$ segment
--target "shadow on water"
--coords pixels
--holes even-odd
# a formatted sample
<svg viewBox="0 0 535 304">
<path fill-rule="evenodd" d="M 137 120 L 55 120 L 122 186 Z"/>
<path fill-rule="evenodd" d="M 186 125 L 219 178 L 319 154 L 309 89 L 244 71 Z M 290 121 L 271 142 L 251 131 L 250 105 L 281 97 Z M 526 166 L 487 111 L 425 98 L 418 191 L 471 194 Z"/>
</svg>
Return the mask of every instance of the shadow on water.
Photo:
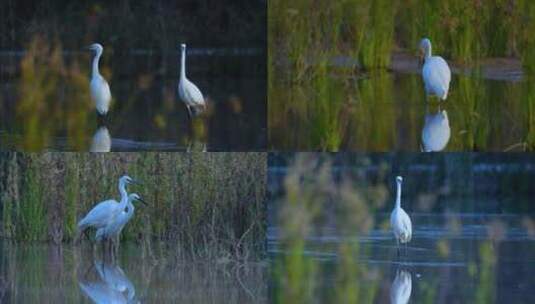
<svg viewBox="0 0 535 304">
<path fill-rule="evenodd" d="M 269 85 L 270 104 L 268 112 L 270 147 L 283 150 L 311 150 L 398 151 L 442 150 L 447 151 L 521 151 L 533 149 L 533 81 L 529 77 L 520 82 L 484 79 L 476 76 L 453 75 L 448 101 L 439 103 L 435 98 L 425 102 L 422 80 L 419 74 L 392 73 L 376 71 L 358 77 L 338 75 L 334 73 L 299 84 L 292 84 L 278 79 Z"/>
<path fill-rule="evenodd" d="M 235 263 L 221 260 L 209 262 L 180 260 L 175 258 L 172 249 L 168 248 L 159 251 L 161 255 L 156 258 L 149 258 L 144 255 L 139 245 L 132 243 L 123 244 L 117 261 L 112 262 L 96 255 L 92 256 L 90 246 L 77 247 L 22 243 L 18 244 L 3 240 L 0 244 L 0 302 L 5 303 L 174 303 L 180 302 L 211 303 L 267 303 L 267 284 L 264 265 L 260 263 Z M 160 248 L 166 247 L 155 244 Z"/>
<path fill-rule="evenodd" d="M 535 222 L 527 188 L 518 187 L 518 191 L 510 193 L 497 187 L 500 181 L 507 180 L 511 183 L 525 170 L 503 159 L 501 164 L 492 163 L 492 157 L 483 157 L 479 164 L 466 162 L 453 156 L 445 156 L 448 169 L 446 174 L 436 167 L 430 175 L 422 157 L 409 157 L 405 160 L 411 167 L 385 156 L 376 157 L 385 161 L 382 165 L 368 156 L 335 157 L 299 154 L 286 167 L 281 164 L 282 155 L 271 157 L 268 180 L 272 200 L 269 204 L 268 253 L 272 264 L 271 277 L 274 283 L 269 295 L 278 303 L 299 301 L 317 303 L 332 301 L 347 303 L 528 303 L 532 297 L 533 281 L 530 274 L 535 270 Z M 397 253 L 397 247 L 390 228 L 390 212 L 393 207 L 389 166 L 394 171 L 403 172 L 405 184 L 402 196 L 402 206 L 408 211 L 413 223 L 412 240 Z M 469 189 L 457 189 L 462 186 Z M 520 213 L 527 206 L 528 210 Z"/>
</svg>

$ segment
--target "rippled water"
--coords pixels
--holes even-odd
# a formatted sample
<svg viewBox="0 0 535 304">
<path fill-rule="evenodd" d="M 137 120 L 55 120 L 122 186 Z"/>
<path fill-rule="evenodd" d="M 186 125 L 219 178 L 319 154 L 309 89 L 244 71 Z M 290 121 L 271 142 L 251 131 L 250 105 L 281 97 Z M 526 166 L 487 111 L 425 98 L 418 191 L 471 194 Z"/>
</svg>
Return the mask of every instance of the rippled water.
<svg viewBox="0 0 535 304">
<path fill-rule="evenodd" d="M 337 288 L 341 286 L 340 275 L 341 260 L 346 259 L 338 249 L 343 244 L 358 244 L 359 254 L 353 257 L 356 261 L 355 267 L 364 272 L 356 280 L 362 289 L 372 290 L 374 303 L 408 303 L 402 299 L 409 299 L 409 303 L 529 303 L 532 298 L 531 293 L 535 285 L 531 275 L 535 269 L 535 235 L 524 226 L 526 216 L 497 214 L 467 213 L 450 213 L 446 215 L 423 213 L 411 214 L 413 225 L 413 238 L 398 257 L 395 241 L 387 225 L 382 225 L 383 229 L 376 228 L 361 236 L 340 233 L 332 226 L 311 234 L 306 240 L 306 248 L 302 255 L 310 257 L 317 268 L 317 277 L 314 281 L 313 296 L 315 303 L 321 303 L 335 298 Z M 280 230 L 272 224 L 268 233 L 268 252 L 273 260 L 287 253 L 280 248 Z M 378 223 L 388 223 L 389 214 L 380 214 L 375 217 Z"/>
<path fill-rule="evenodd" d="M 171 251 L 153 260 L 140 246 L 132 243 L 123 244 L 118 258 L 113 262 L 108 255 L 104 260 L 98 251 L 93 255 L 90 246 L 77 247 L 65 246 L 60 247 L 42 244 L 14 244 L 7 241 L 0 241 L 0 303 L 175 303 L 179 302 L 198 303 L 263 303 L 267 301 L 267 279 L 265 273 L 265 265 L 258 263 L 235 264 L 224 260 L 211 262 L 196 262 L 174 259 Z"/>
</svg>

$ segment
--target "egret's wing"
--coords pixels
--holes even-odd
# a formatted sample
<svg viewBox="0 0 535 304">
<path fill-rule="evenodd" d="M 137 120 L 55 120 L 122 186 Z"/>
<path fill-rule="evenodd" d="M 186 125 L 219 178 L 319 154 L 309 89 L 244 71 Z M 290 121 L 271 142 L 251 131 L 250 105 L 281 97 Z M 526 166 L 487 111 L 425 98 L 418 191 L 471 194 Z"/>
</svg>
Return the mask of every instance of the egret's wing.
<svg viewBox="0 0 535 304">
<path fill-rule="evenodd" d="M 191 82 L 192 81 L 187 81 L 186 86 L 187 86 L 186 93 L 188 97 L 196 106 L 200 106 L 204 104 L 204 98 L 201 92 L 196 85 Z"/>
<path fill-rule="evenodd" d="M 114 200 L 107 200 L 98 204 L 78 223 L 78 227 L 81 228 L 88 226 L 94 226 L 98 228 L 104 227 L 115 213 L 114 211 L 117 207 L 118 203 Z"/>
<path fill-rule="evenodd" d="M 439 57 L 430 57 L 427 61 L 423 68 L 422 73 L 426 87 L 426 90 L 431 93 L 436 94 L 440 96 L 447 94 L 451 77 L 451 72 L 446 62 L 443 58 Z"/>
<path fill-rule="evenodd" d="M 97 109 L 100 113 L 104 114 L 108 111 L 111 98 L 111 92 L 109 86 L 107 82 L 104 78 L 100 77 L 96 77 L 91 80 L 90 87 L 91 95 Z"/>
</svg>

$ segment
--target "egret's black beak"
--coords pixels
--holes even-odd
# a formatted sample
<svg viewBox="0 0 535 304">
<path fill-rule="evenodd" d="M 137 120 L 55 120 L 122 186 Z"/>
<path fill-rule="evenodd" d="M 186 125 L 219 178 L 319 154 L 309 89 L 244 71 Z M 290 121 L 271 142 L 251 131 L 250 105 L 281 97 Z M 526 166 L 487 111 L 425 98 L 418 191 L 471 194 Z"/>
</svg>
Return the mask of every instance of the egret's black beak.
<svg viewBox="0 0 535 304">
<path fill-rule="evenodd" d="M 136 199 L 145 205 L 148 206 L 148 205 L 149 204 L 142 199 L 140 198 Z"/>
<path fill-rule="evenodd" d="M 140 185 L 142 184 L 139 180 L 133 179 L 131 179 L 131 183 L 133 184 Z"/>
</svg>

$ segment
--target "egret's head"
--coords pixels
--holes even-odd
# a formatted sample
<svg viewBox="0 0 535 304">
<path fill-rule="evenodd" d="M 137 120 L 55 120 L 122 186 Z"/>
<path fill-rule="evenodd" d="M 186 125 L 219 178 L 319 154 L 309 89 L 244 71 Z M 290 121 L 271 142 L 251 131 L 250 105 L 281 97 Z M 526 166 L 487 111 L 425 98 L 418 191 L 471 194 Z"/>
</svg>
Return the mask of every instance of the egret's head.
<svg viewBox="0 0 535 304">
<path fill-rule="evenodd" d="M 182 43 L 180 46 L 182 51 L 185 51 L 186 49 L 186 44 Z"/>
<path fill-rule="evenodd" d="M 127 175 L 125 175 L 120 178 L 120 183 L 129 184 L 134 184 L 139 183 L 139 182 L 132 178 Z"/>
<path fill-rule="evenodd" d="M 129 200 L 133 202 L 134 201 L 138 201 L 146 205 L 148 205 L 139 195 L 135 193 L 131 193 L 130 195 L 129 193 Z"/>
<path fill-rule="evenodd" d="M 98 43 L 95 43 L 91 45 L 87 48 L 98 53 L 102 53 L 103 49 L 102 45 Z"/>
<path fill-rule="evenodd" d="M 429 39 L 428 38 L 424 38 L 420 41 L 419 50 L 419 55 L 420 61 L 422 64 L 425 59 L 426 58 L 431 56 L 431 43 Z"/>
<path fill-rule="evenodd" d="M 403 179 L 401 176 L 397 176 L 396 178 L 396 182 L 398 183 L 402 183 Z"/>
</svg>

